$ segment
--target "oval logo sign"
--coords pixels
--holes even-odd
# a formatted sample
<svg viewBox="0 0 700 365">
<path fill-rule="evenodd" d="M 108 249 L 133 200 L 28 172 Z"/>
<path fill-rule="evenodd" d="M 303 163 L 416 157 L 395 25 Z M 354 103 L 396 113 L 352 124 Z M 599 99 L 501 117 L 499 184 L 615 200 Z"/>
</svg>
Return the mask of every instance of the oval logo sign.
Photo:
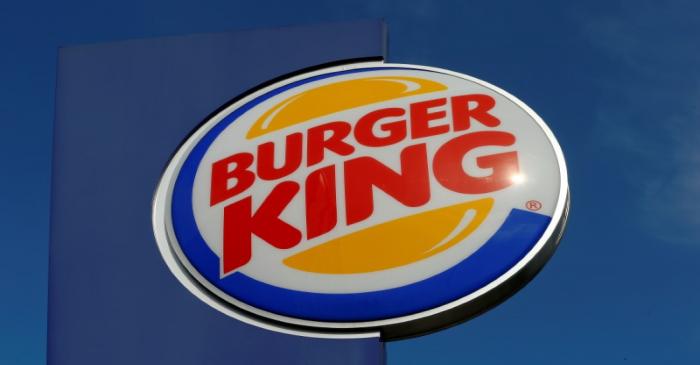
<svg viewBox="0 0 700 365">
<path fill-rule="evenodd" d="M 544 122 L 521 101 L 488 83 L 450 71 L 422 66 L 378 63 L 356 63 L 296 75 L 243 96 L 206 120 L 180 147 L 165 170 L 154 200 L 153 224 L 159 248 L 171 270 L 187 288 L 210 305 L 234 317 L 269 329 L 305 335 L 348 338 L 381 333 L 386 340 L 424 333 L 464 320 L 502 301 L 527 282 L 550 257 L 562 234 L 568 209 L 568 187 L 564 159 L 556 141 Z"/>
</svg>

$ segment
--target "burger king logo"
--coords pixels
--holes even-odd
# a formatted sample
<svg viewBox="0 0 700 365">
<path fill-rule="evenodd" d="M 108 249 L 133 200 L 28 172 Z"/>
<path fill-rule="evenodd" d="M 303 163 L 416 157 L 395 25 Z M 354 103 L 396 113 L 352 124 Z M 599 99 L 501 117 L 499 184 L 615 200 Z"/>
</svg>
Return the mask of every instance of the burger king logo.
<svg viewBox="0 0 700 365">
<path fill-rule="evenodd" d="M 301 73 L 244 95 L 204 121 L 178 149 L 163 174 L 154 198 L 153 225 L 158 246 L 171 271 L 198 297 L 228 315 L 273 330 L 313 336 L 337 337 L 368 336 L 379 332 L 388 339 L 428 332 L 468 318 L 500 302 L 532 278 L 551 255 L 564 229 L 568 207 L 568 187 L 563 155 L 550 130 L 532 110 L 510 94 L 475 78 L 436 68 L 402 64 L 356 63 Z"/>
</svg>

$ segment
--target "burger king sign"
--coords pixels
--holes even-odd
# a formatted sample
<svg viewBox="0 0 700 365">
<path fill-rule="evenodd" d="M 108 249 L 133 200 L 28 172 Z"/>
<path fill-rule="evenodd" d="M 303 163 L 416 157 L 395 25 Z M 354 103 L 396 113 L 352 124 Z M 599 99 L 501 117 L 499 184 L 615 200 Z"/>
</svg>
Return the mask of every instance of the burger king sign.
<svg viewBox="0 0 700 365">
<path fill-rule="evenodd" d="M 348 64 L 295 75 L 246 94 L 212 115 L 186 139 L 167 166 L 156 192 L 153 207 L 153 225 L 159 249 L 172 272 L 196 296 L 226 314 L 261 327 L 294 334 L 344 338 L 381 334 L 385 340 L 421 334 L 467 319 L 504 300 L 532 278 L 552 254 L 564 229 L 568 208 L 568 183 L 562 152 L 550 130 L 536 114 L 517 98 L 487 83 L 465 75 L 430 67 L 372 62 Z"/>
</svg>

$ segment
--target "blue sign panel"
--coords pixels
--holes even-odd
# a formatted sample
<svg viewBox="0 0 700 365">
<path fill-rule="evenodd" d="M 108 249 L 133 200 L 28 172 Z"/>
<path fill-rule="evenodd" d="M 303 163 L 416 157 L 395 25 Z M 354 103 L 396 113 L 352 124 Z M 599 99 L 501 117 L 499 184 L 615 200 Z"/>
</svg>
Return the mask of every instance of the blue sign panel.
<svg viewBox="0 0 700 365">
<path fill-rule="evenodd" d="M 380 22 L 368 21 L 303 27 L 162 38 L 63 48 L 59 52 L 52 191 L 49 294 L 48 364 L 59 365 L 146 363 L 189 364 L 277 363 L 296 364 L 381 364 L 384 360 L 383 346 L 378 339 L 326 340 L 291 336 L 260 329 L 237 321 L 217 311 L 190 294 L 170 273 L 155 245 L 151 223 L 151 203 L 161 172 L 186 135 L 212 112 L 236 96 L 261 83 L 304 68 L 350 59 L 378 59 L 384 56 L 384 25 Z"/>
</svg>

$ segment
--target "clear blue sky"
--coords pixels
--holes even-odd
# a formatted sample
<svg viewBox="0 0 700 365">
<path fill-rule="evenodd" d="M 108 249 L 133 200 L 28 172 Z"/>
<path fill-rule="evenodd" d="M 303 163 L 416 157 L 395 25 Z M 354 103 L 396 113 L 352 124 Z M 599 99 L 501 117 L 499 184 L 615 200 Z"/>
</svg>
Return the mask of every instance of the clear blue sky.
<svg viewBox="0 0 700 365">
<path fill-rule="evenodd" d="M 625 364 L 700 364 L 700 216 L 696 207 L 700 197 L 700 1 L 501 2 L 420 0 L 349 2 L 252 1 L 241 5 L 233 1 L 190 2 L 170 1 L 147 2 L 126 0 L 106 3 L 64 1 L 43 3 L 11 1 L 0 2 L 0 255 L 0 364 L 42 364 L 45 354 L 46 293 L 49 185 L 56 54 L 57 46 L 148 37 L 373 18 L 385 18 L 389 28 L 389 61 L 439 66 L 476 76 L 510 91 L 534 108 L 556 133 L 567 157 L 572 195 L 572 212 L 567 232 L 557 253 L 537 278 L 508 302 L 472 321 L 432 335 L 388 344 L 389 364 Z"/>
</svg>

